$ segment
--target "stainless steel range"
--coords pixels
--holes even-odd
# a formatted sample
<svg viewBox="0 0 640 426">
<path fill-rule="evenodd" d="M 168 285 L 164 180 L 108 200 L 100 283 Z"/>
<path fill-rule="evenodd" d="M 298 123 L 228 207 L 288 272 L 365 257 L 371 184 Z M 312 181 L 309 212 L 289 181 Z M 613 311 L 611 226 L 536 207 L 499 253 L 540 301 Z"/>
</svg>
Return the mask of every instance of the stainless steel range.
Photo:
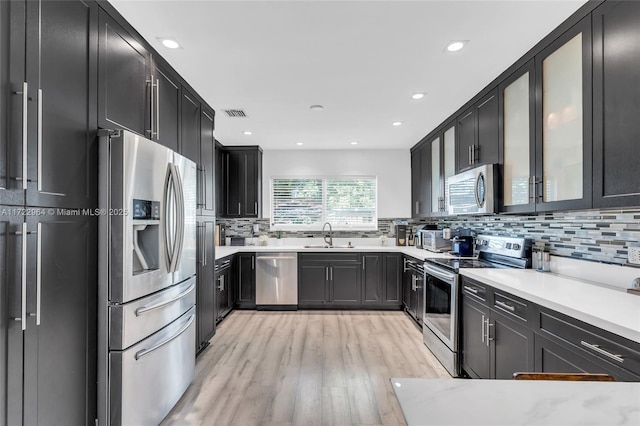
<svg viewBox="0 0 640 426">
<path fill-rule="evenodd" d="M 481 235 L 476 238 L 475 243 L 476 258 L 441 258 L 427 259 L 424 264 L 424 290 L 423 339 L 425 344 L 454 378 L 460 375 L 459 342 L 459 268 L 531 268 L 531 251 L 532 243 L 531 239 Z"/>
</svg>

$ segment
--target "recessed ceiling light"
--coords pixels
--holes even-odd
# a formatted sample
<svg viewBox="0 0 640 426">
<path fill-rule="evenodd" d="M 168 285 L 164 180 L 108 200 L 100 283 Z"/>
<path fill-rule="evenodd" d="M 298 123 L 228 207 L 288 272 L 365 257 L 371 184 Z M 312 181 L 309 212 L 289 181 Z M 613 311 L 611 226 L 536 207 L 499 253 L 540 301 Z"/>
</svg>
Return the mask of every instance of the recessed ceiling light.
<svg viewBox="0 0 640 426">
<path fill-rule="evenodd" d="M 311 110 L 316 111 L 320 111 L 324 109 L 325 108 L 321 105 L 311 105 L 310 108 Z"/>
<path fill-rule="evenodd" d="M 302 142 L 297 142 L 296 145 L 301 146 L 305 144 Z"/>
<path fill-rule="evenodd" d="M 451 52 L 455 52 L 460 50 L 469 42 L 466 40 L 456 40 L 454 41 L 450 41 L 446 48 L 446 51 Z"/>
<path fill-rule="evenodd" d="M 252 135 L 252 131 L 244 131 L 243 134 L 246 135 Z"/>
<path fill-rule="evenodd" d="M 401 121 L 395 121 L 391 124 L 394 126 L 400 126 L 404 123 Z"/>
<path fill-rule="evenodd" d="M 415 100 L 422 99 L 424 97 L 425 93 L 423 93 L 417 92 L 419 93 L 415 93 L 412 95 L 412 99 L 417 99 Z"/>
<path fill-rule="evenodd" d="M 358 143 L 358 141 L 353 141 L 349 143 L 352 145 L 357 145 Z"/>
<path fill-rule="evenodd" d="M 177 42 L 171 39 L 162 39 L 162 44 L 166 47 L 170 49 L 178 49 L 180 46 Z"/>
</svg>

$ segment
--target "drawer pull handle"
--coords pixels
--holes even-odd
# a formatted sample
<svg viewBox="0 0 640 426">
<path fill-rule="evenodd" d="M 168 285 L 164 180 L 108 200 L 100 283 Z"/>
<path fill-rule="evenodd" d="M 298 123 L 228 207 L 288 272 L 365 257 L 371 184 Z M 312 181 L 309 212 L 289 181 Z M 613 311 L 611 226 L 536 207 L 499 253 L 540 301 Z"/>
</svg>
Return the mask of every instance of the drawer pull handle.
<svg viewBox="0 0 640 426">
<path fill-rule="evenodd" d="M 474 294 L 478 294 L 478 290 L 476 289 L 465 285 L 464 288 L 466 290 Z"/>
<path fill-rule="evenodd" d="M 185 291 L 167 300 L 148 306 L 143 306 L 135 310 L 135 316 L 139 316 L 147 312 L 158 309 L 165 306 L 173 303 L 179 300 L 189 294 L 195 288 L 195 284 L 191 284 Z"/>
<path fill-rule="evenodd" d="M 624 360 L 622 356 L 622 355 L 617 354 L 613 354 L 605 350 L 601 349 L 599 345 L 592 344 L 584 341 L 580 341 L 581 345 L 586 347 L 598 353 L 614 360 L 623 364 Z"/>
<path fill-rule="evenodd" d="M 511 312 L 515 312 L 516 308 L 513 306 L 512 306 L 500 301 L 495 301 L 495 305 L 499 307 L 503 308 L 510 311 Z"/>
</svg>

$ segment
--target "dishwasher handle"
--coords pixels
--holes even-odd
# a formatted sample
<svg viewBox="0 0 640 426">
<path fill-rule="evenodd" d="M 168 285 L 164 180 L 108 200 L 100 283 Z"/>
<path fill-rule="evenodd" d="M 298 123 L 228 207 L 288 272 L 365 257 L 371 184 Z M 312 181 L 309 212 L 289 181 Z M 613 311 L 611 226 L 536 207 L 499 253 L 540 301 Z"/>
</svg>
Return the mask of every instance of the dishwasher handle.
<svg viewBox="0 0 640 426">
<path fill-rule="evenodd" d="M 258 260 L 297 260 L 297 257 L 292 256 L 288 257 L 268 256 L 264 256 L 260 257 L 257 257 Z"/>
</svg>

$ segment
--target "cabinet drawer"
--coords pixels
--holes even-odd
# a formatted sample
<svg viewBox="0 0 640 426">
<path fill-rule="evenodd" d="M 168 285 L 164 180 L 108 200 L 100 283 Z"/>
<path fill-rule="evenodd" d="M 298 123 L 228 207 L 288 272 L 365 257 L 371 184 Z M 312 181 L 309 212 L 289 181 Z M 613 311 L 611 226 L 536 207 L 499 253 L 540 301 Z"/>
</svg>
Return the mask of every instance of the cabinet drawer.
<svg viewBox="0 0 640 426">
<path fill-rule="evenodd" d="M 480 284 L 474 281 L 467 279 L 463 279 L 462 286 L 462 290 L 465 294 L 482 301 L 486 301 L 487 297 L 487 290 L 486 286 Z"/>
<path fill-rule="evenodd" d="M 360 252 L 356 252 L 352 253 L 303 253 L 299 254 L 299 262 L 321 262 L 328 263 L 349 262 L 353 262 L 360 263 Z"/>
<path fill-rule="evenodd" d="M 513 296 L 504 294 L 494 290 L 493 307 L 494 309 L 511 315 L 520 319 L 526 322 L 528 317 L 528 304 L 521 300 L 517 299 Z"/>
<path fill-rule="evenodd" d="M 223 258 L 222 258 L 215 261 L 215 272 L 219 272 L 230 267 L 231 265 L 232 260 L 232 256 L 228 256 Z"/>
<path fill-rule="evenodd" d="M 574 346 L 584 353 L 587 353 L 600 359 L 630 371 L 636 374 L 640 374 L 640 344 L 597 328 L 553 311 L 541 310 L 539 319 L 541 334 L 550 335 L 560 339 Z"/>
</svg>

